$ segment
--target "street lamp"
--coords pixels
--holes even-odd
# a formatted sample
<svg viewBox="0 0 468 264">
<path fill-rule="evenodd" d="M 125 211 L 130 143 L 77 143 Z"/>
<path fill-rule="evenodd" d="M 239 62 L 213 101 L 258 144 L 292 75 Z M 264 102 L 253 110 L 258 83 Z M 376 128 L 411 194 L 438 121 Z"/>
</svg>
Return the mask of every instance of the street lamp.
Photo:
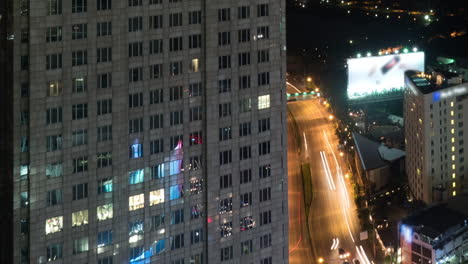
<svg viewBox="0 0 468 264">
<path fill-rule="evenodd" d="M 334 116 L 333 115 L 329 115 L 328 119 L 329 117 L 329 120 L 333 120 L 334 118 Z"/>
<path fill-rule="evenodd" d="M 325 262 L 324 261 L 324 260 L 321 256 L 319 259 L 318 257 L 318 262 L 321 263 Z"/>
<path fill-rule="evenodd" d="M 312 78 L 311 77 L 307 77 L 306 81 L 307 79 L 307 82 L 311 83 L 309 82 L 312 82 Z"/>
</svg>

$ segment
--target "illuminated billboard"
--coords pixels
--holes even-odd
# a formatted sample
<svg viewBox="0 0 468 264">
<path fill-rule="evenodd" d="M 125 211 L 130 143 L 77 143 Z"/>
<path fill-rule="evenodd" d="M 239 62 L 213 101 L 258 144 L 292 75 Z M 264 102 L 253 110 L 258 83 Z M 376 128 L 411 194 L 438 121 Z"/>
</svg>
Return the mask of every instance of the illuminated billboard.
<svg viewBox="0 0 468 264">
<path fill-rule="evenodd" d="M 413 53 L 405 53 L 371 57 L 367 57 L 348 59 L 348 81 L 347 94 L 349 99 L 356 99 L 404 89 L 404 72 L 407 70 L 415 70 L 424 72 L 424 65 L 425 59 L 424 52 L 415 52 Z"/>
</svg>

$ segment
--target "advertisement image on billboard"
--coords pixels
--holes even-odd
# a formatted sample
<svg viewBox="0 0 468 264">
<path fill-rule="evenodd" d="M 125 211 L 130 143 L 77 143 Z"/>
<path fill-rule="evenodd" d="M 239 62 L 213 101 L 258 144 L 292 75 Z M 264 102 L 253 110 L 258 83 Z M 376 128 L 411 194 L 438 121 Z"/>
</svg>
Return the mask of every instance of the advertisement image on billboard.
<svg viewBox="0 0 468 264">
<path fill-rule="evenodd" d="M 357 99 L 403 89 L 404 85 L 404 72 L 407 70 L 415 70 L 424 72 L 424 65 L 425 59 L 424 52 L 417 52 L 413 53 L 406 53 L 381 56 L 354 58 L 348 60 L 348 81 L 347 94 L 349 99 Z"/>
</svg>

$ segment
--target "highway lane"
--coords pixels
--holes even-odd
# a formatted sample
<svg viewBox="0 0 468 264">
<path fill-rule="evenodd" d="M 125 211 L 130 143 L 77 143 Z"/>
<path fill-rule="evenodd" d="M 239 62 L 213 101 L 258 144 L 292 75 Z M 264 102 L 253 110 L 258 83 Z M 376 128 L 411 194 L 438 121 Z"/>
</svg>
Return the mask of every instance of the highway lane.
<svg viewBox="0 0 468 264">
<path fill-rule="evenodd" d="M 337 248 L 343 248 L 352 255 L 347 258 L 351 261 L 354 257 L 360 259 L 362 264 L 371 264 L 360 247 L 359 236 L 359 222 L 353 199 L 353 191 L 351 185 L 344 176 L 347 167 L 337 148 L 338 140 L 334 133 L 335 129 L 333 123 L 329 118 L 329 114 L 325 106 L 320 103 L 318 99 L 313 99 L 288 103 L 288 109 L 295 119 L 298 127 L 298 135 L 292 134 L 288 124 L 288 159 L 290 187 L 291 194 L 296 183 L 291 175 L 299 173 L 300 162 L 310 162 L 313 190 L 313 198 L 308 223 L 311 236 L 310 246 L 315 262 L 310 262 L 309 257 L 302 262 L 290 262 L 294 263 L 319 263 L 315 260 L 320 257 L 324 259 L 324 263 L 343 263 L 339 258 Z M 300 138 L 301 155 L 298 161 L 294 154 L 298 151 L 292 144 L 297 144 L 297 137 Z M 290 230 L 290 240 L 294 234 L 298 232 L 299 227 L 293 226 Z M 292 202 L 294 198 L 290 194 L 289 198 Z M 292 253 L 290 259 L 296 256 Z M 290 212 L 295 209 L 290 207 Z"/>
</svg>

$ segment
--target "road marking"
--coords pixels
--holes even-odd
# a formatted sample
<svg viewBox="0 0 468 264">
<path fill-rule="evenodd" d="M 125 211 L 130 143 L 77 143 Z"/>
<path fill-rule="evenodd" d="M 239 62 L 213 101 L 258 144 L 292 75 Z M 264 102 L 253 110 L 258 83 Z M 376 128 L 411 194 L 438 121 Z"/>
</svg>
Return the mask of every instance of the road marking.
<svg viewBox="0 0 468 264">
<path fill-rule="evenodd" d="M 302 93 L 299 89 L 290 83 L 288 82 L 285 83 L 290 86 L 300 93 Z"/>
<path fill-rule="evenodd" d="M 307 153 L 308 150 L 307 141 L 306 136 L 304 131 L 303 134 L 305 145 L 305 149 Z"/>
</svg>

